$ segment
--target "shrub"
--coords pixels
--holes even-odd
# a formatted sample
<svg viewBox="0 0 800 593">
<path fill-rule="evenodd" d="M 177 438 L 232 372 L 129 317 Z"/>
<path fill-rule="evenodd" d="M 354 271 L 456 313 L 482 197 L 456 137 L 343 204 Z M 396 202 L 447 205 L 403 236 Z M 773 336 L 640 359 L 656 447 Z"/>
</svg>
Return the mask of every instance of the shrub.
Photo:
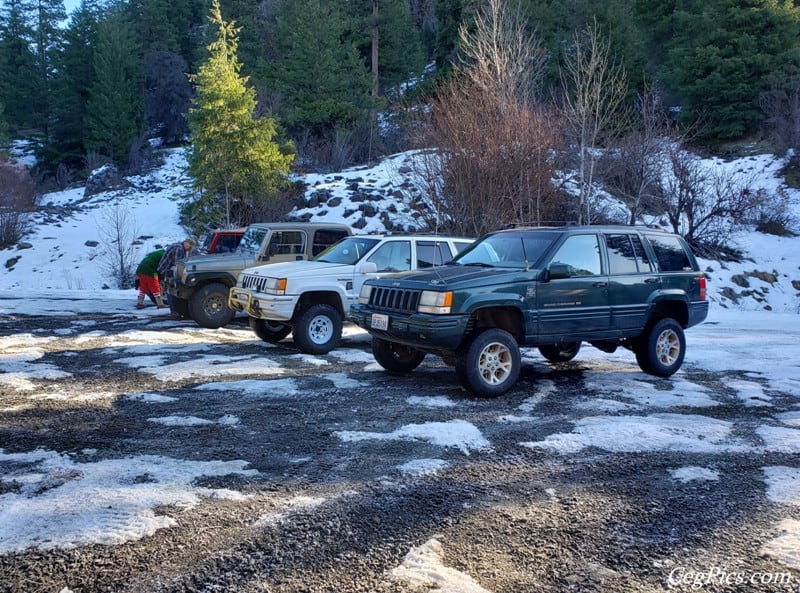
<svg viewBox="0 0 800 593">
<path fill-rule="evenodd" d="M 35 184 L 26 168 L 12 162 L 0 162 L 0 250 L 12 246 L 18 242 L 28 230 L 28 219 L 29 213 L 35 210 L 36 204 Z"/>
</svg>

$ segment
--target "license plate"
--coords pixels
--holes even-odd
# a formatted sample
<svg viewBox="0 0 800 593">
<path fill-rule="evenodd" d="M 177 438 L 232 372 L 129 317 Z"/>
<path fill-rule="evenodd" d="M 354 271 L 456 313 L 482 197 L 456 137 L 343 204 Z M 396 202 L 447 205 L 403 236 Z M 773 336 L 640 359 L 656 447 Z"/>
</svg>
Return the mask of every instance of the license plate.
<svg viewBox="0 0 800 593">
<path fill-rule="evenodd" d="M 381 330 L 388 330 L 389 316 L 384 314 L 372 314 L 371 321 L 371 328 Z"/>
</svg>

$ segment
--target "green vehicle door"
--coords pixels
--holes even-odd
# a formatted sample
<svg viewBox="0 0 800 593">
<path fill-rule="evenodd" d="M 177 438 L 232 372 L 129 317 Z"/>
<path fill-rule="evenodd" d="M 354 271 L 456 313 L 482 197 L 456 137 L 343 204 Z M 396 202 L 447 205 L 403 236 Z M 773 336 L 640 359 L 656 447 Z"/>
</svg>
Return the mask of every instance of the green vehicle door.
<svg viewBox="0 0 800 593">
<path fill-rule="evenodd" d="M 647 254 L 639 235 L 634 233 L 607 233 L 605 237 L 609 266 L 609 296 L 612 328 L 618 330 L 641 329 L 645 325 L 651 300 L 650 295 L 661 288 L 661 281 Z"/>
<path fill-rule="evenodd" d="M 547 340 L 550 335 L 562 340 L 588 332 L 606 331 L 610 329 L 608 278 L 603 268 L 599 239 L 596 233 L 569 235 L 545 267 L 550 278 L 539 283 L 537 290 L 537 313 L 539 320 L 539 337 Z"/>
</svg>

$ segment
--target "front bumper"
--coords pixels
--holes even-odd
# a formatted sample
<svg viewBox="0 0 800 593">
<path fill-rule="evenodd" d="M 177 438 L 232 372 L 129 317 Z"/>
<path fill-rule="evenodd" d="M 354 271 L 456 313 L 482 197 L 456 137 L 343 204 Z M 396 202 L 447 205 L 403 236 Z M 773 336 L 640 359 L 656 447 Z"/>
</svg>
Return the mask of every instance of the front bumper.
<svg viewBox="0 0 800 593">
<path fill-rule="evenodd" d="M 260 319 L 287 321 L 291 320 L 293 316 L 297 299 L 292 296 L 281 297 L 254 292 L 249 289 L 238 287 L 232 287 L 229 291 L 227 306 L 233 311 L 245 311 L 249 316 Z"/>
<path fill-rule="evenodd" d="M 469 315 L 446 315 L 387 313 L 379 311 L 374 311 L 363 305 L 355 304 L 350 307 L 349 320 L 365 329 L 372 335 L 386 340 L 403 344 L 423 350 L 437 351 L 442 350 L 455 350 L 461 343 L 469 321 Z"/>
</svg>

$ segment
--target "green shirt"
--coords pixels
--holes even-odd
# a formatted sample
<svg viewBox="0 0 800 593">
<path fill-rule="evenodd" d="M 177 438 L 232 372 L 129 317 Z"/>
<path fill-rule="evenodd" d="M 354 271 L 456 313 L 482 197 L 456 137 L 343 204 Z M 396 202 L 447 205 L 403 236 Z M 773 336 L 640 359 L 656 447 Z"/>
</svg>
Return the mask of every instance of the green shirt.
<svg viewBox="0 0 800 593">
<path fill-rule="evenodd" d="M 159 249 L 149 254 L 144 258 L 136 269 L 136 273 L 151 276 L 157 276 L 157 270 L 159 262 L 165 253 L 165 249 Z"/>
</svg>

